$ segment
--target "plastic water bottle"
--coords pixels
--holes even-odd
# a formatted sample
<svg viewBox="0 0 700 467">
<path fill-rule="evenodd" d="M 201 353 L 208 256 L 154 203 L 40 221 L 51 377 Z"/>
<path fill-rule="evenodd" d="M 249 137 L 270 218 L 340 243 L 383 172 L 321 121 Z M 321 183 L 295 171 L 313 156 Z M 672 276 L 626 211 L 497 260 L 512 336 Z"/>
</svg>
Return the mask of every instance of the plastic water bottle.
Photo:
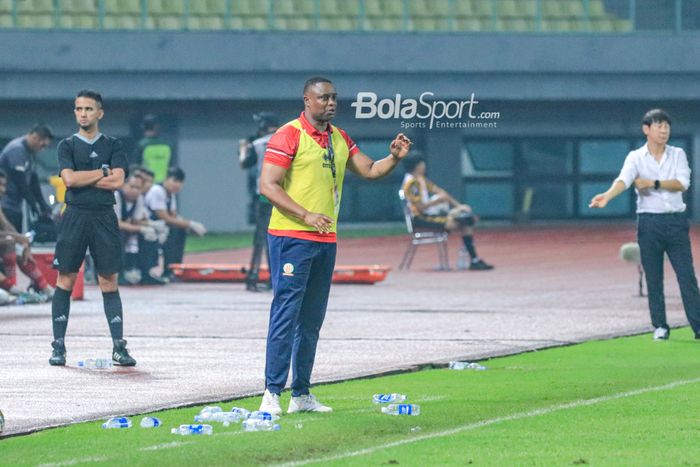
<svg viewBox="0 0 700 467">
<path fill-rule="evenodd" d="M 456 263 L 457 270 L 465 270 L 469 268 L 470 264 L 470 259 L 468 258 L 468 254 L 465 248 L 463 247 L 459 249 L 457 260 Z"/>
<path fill-rule="evenodd" d="M 194 416 L 194 421 L 199 423 L 204 422 L 220 422 L 227 426 L 231 423 L 237 423 L 244 418 L 246 418 L 239 413 L 229 412 L 206 412 L 206 413 Z"/>
<path fill-rule="evenodd" d="M 230 411 L 230 412 L 235 414 L 242 420 L 246 418 L 247 418 L 250 413 L 251 412 L 246 409 L 237 407 L 232 407 Z"/>
<path fill-rule="evenodd" d="M 210 421 L 214 419 L 216 415 L 222 413 L 221 407 L 217 406 L 206 406 L 200 411 L 198 415 L 195 415 L 194 420 L 197 422 L 201 422 Z"/>
<path fill-rule="evenodd" d="M 247 419 L 255 419 L 269 421 L 275 421 L 279 419 L 280 418 L 278 415 L 274 415 L 268 412 L 262 411 L 255 411 L 248 414 Z"/>
<path fill-rule="evenodd" d="M 161 422 L 158 418 L 152 417 L 143 417 L 139 425 L 143 428 L 154 428 L 159 427 L 163 424 Z"/>
<path fill-rule="evenodd" d="M 476 362 L 471 362 L 453 361 L 449 363 L 449 369 L 456 370 L 462 370 L 469 369 L 473 370 L 482 371 L 487 369 L 487 367 L 480 364 Z"/>
<path fill-rule="evenodd" d="M 132 423 L 130 419 L 126 417 L 115 417 L 111 418 L 102 424 L 102 428 L 106 429 L 127 428 L 132 428 Z"/>
<path fill-rule="evenodd" d="M 381 408 L 381 411 L 386 414 L 393 415 L 409 415 L 416 416 L 420 414 L 420 406 L 416 404 L 390 404 L 386 406 Z"/>
<path fill-rule="evenodd" d="M 78 368 L 84 369 L 97 370 L 102 370 L 111 368 L 113 364 L 111 359 L 101 358 L 94 359 L 90 359 L 80 360 L 77 363 Z"/>
<path fill-rule="evenodd" d="M 210 435 L 213 433 L 213 429 L 211 425 L 205 424 L 184 424 L 177 428 L 172 428 L 170 433 L 183 436 L 194 435 Z"/>
<path fill-rule="evenodd" d="M 266 420 L 254 418 L 249 418 L 243 421 L 243 429 L 248 432 L 255 431 L 278 431 L 281 429 L 280 425 L 275 423 L 271 420 Z"/>
<path fill-rule="evenodd" d="M 394 402 L 399 403 L 403 402 L 407 399 L 406 395 L 395 393 L 390 394 L 375 394 L 373 397 L 373 402 L 376 404 L 381 404 Z"/>
</svg>

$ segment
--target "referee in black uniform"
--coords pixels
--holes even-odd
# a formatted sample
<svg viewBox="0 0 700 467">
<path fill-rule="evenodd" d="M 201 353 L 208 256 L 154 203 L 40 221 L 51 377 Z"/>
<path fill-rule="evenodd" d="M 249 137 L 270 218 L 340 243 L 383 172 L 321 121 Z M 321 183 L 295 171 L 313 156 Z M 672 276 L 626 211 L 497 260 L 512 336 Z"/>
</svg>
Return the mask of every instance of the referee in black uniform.
<svg viewBox="0 0 700 467">
<path fill-rule="evenodd" d="M 94 260 L 100 286 L 103 296 L 104 308 L 113 342 L 113 360 L 117 365 L 134 366 L 137 362 L 128 354 L 123 336 L 122 305 L 117 285 L 118 273 L 121 269 L 122 247 L 117 218 L 113 208 L 115 201 L 114 192 L 123 185 L 128 168 L 128 162 L 122 141 L 99 133 L 99 121 L 104 115 L 101 94 L 91 90 L 83 90 L 76 95 L 74 112 L 79 128 L 78 133 L 61 141 L 58 146 L 59 174 L 67 187 L 66 198 L 67 207 L 60 226 L 53 265 L 58 271 L 57 287 L 52 301 L 53 341 L 53 352 L 49 361 L 50 365 L 65 365 L 66 359 L 65 337 L 70 308 L 70 296 L 80 267 L 88 247 Z"/>
</svg>

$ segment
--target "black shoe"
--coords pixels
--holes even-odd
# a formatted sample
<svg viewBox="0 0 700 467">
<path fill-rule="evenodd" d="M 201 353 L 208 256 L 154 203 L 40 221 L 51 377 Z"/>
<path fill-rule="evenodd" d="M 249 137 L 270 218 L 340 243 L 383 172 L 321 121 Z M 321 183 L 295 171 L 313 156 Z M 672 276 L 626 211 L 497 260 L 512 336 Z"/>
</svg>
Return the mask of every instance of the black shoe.
<svg viewBox="0 0 700 467">
<path fill-rule="evenodd" d="M 136 366 L 136 360 L 131 357 L 128 352 L 126 348 L 127 341 L 122 339 L 115 339 L 113 342 L 114 344 L 112 357 L 115 365 L 122 366 Z"/>
<path fill-rule="evenodd" d="M 50 365 L 55 366 L 65 366 L 66 362 L 66 350 L 63 337 L 55 340 L 51 344 L 53 348 L 52 354 L 49 360 Z"/>
<path fill-rule="evenodd" d="M 267 292 L 271 290 L 271 285 L 268 283 L 246 283 L 246 290 L 252 292 Z"/>
<path fill-rule="evenodd" d="M 168 283 L 165 281 L 154 277 L 149 274 L 144 274 L 139 283 L 141 285 L 165 285 Z"/>
<path fill-rule="evenodd" d="M 481 259 L 474 261 L 470 262 L 469 270 L 481 270 L 481 271 L 494 269 L 494 266 L 491 265 L 487 263 Z"/>
</svg>

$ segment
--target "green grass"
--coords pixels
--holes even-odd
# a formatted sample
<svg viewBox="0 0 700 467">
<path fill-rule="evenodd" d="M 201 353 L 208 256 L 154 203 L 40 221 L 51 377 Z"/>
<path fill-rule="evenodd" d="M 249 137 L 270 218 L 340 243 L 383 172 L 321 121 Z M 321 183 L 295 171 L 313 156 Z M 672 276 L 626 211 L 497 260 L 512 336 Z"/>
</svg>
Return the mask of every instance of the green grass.
<svg viewBox="0 0 700 467">
<path fill-rule="evenodd" d="M 186 253 L 194 253 L 223 250 L 227 249 L 246 248 L 252 246 L 252 233 L 246 232 L 239 232 L 235 233 L 214 233 L 208 234 L 204 237 L 188 236 L 186 246 Z M 359 238 L 381 236 L 387 236 L 406 235 L 406 231 L 405 227 L 372 227 L 363 229 L 349 228 L 342 229 L 337 236 L 342 239 L 349 238 Z"/>
<path fill-rule="evenodd" d="M 649 335 L 589 343 L 488 360 L 488 371 L 454 371 L 438 369 L 318 386 L 313 392 L 336 410 L 331 414 L 298 414 L 282 417 L 280 433 L 244 433 L 237 424 L 226 428 L 214 423 L 215 435 L 207 437 L 180 437 L 169 434 L 169 428 L 191 421 L 200 407 L 166 411 L 156 414 L 166 425 L 161 429 L 102 430 L 96 421 L 0 441 L 0 465 L 32 465 L 76 461 L 99 465 L 118 463 L 122 465 L 247 465 L 321 459 L 323 465 L 556 465 L 697 465 L 700 461 L 700 368 L 698 354 L 700 346 L 687 329 L 674 330 L 671 341 L 654 343 Z M 372 394 L 380 392 L 402 392 L 421 406 L 422 414 L 416 417 L 382 415 L 370 400 Z M 256 409 L 258 397 L 220 404 L 227 410 L 233 405 Z M 365 449 L 366 453 L 351 457 L 348 453 Z M 165 447 L 158 450 L 143 450 L 158 445 Z M 290 394 L 283 394 L 283 408 Z"/>
</svg>

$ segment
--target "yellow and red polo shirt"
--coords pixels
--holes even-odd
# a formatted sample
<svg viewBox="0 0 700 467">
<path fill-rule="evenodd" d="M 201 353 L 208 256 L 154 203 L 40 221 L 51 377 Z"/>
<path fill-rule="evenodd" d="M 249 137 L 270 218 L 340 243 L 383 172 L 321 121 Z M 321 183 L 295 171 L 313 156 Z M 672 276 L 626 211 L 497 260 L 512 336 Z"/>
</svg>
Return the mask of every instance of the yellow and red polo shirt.
<svg viewBox="0 0 700 467">
<path fill-rule="evenodd" d="M 275 207 L 272 213 L 268 231 L 271 235 L 292 237 L 320 242 L 335 242 L 337 219 L 334 201 L 334 181 L 328 157 L 328 131 L 321 132 L 311 125 L 302 112 L 300 117 L 280 127 L 269 141 L 263 162 L 281 166 L 287 170 L 282 186 L 287 194 L 296 202 L 309 211 L 326 215 L 334 220 L 331 233 L 321 233 L 294 217 L 283 213 Z M 359 151 L 358 147 L 343 130 L 329 124 L 336 170 L 336 181 L 338 193 L 338 202 L 340 202 L 345 171 L 347 161 Z"/>
</svg>

